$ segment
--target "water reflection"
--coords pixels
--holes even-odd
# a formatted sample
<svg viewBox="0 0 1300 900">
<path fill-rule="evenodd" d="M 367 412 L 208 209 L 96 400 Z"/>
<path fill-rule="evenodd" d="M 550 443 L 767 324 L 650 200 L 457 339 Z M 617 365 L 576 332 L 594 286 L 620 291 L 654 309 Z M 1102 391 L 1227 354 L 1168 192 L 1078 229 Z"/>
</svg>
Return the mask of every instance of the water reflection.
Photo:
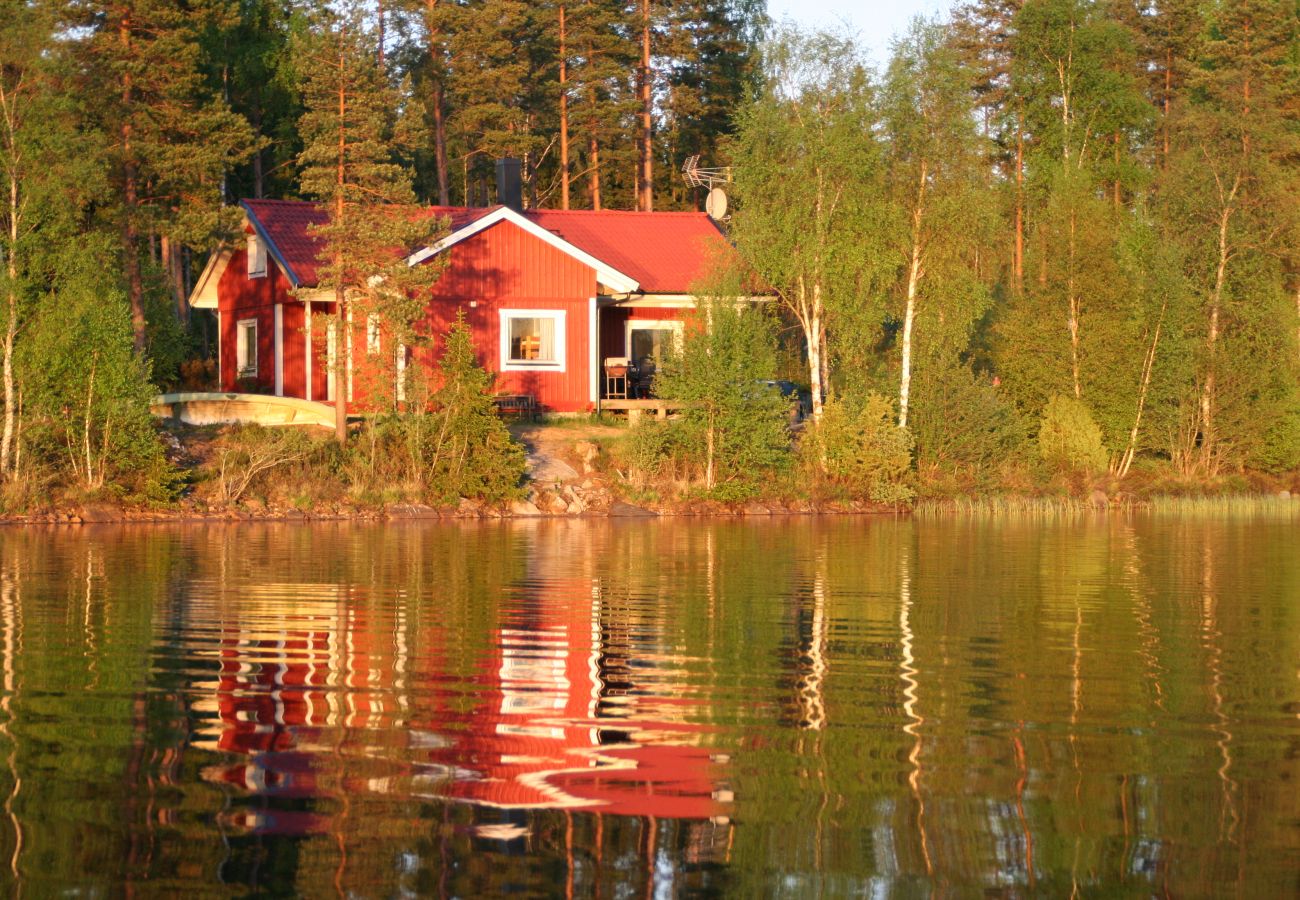
<svg viewBox="0 0 1300 900">
<path fill-rule="evenodd" d="M 1300 756 L 1300 573 L 1294 523 L 1103 518 L 1056 524 L 852 520 L 755 523 L 514 523 L 461 527 L 260 526 L 0 533 L 0 798 L 0 876 L 7 893 L 207 891 L 374 895 L 471 895 L 498 891 L 610 895 L 994 892 L 1294 893 L 1300 885 L 1300 797 L 1291 789 Z"/>
</svg>

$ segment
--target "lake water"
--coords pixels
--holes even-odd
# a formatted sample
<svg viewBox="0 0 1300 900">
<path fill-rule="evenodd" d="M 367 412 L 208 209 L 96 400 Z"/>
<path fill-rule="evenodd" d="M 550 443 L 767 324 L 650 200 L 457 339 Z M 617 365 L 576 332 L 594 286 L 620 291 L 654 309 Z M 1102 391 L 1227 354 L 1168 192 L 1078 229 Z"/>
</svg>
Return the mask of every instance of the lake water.
<svg viewBox="0 0 1300 900">
<path fill-rule="evenodd" d="M 474 896 L 507 892 L 578 897 L 932 895 L 1297 896 L 1300 875 L 1300 517 L 1225 519 L 1099 516 L 1061 521 L 830 519 L 497 522 L 477 524 L 163 526 L 0 531 L 0 887 L 7 896 L 227 895 Z"/>
</svg>

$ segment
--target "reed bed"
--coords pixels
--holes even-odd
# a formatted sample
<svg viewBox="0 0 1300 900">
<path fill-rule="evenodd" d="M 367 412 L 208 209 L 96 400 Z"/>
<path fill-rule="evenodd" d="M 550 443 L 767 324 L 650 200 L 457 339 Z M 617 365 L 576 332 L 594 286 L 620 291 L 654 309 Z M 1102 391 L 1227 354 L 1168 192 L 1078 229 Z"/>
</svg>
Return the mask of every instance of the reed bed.
<svg viewBox="0 0 1300 900">
<path fill-rule="evenodd" d="M 1147 511 L 1159 515 L 1214 517 L 1239 517 L 1300 518 L 1300 496 L 1235 494 L 1218 496 L 1183 496 L 1161 495 L 1143 499 L 1124 498 L 1101 508 L 1082 498 L 1056 496 L 1048 497 L 1000 496 L 963 497 L 940 500 L 922 500 L 915 505 L 913 515 L 924 518 L 956 517 L 979 518 L 1025 518 L 1044 521 L 1053 521 L 1106 512 L 1128 512 Z"/>
<path fill-rule="evenodd" d="M 1222 517 L 1279 517 L 1300 519 L 1300 496 L 1266 495 L 1227 495 L 1223 496 L 1156 496 L 1149 501 L 1152 512 L 1163 515 Z"/>
</svg>

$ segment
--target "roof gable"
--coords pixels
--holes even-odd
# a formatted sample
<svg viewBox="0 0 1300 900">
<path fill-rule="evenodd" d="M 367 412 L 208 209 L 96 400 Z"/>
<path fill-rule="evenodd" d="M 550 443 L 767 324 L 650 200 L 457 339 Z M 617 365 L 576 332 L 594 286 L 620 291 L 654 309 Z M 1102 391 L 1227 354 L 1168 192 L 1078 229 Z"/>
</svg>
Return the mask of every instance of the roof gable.
<svg viewBox="0 0 1300 900">
<path fill-rule="evenodd" d="M 735 254 L 735 250 L 707 214 L 692 212 L 664 212 L 531 210 L 524 214 L 531 221 L 636 280 L 641 291 L 647 293 L 690 293 L 699 281 L 708 275 L 717 258 Z"/>
<path fill-rule="evenodd" d="M 413 265 L 501 221 L 508 221 L 593 268 L 600 283 L 615 293 L 687 294 L 709 273 L 716 260 L 736 252 L 712 220 L 702 212 L 638 212 L 607 210 L 529 210 L 521 214 L 503 206 L 481 208 L 428 206 L 428 214 L 448 218 L 453 232 L 441 241 L 410 256 Z M 309 228 L 329 221 L 325 208 L 311 201 L 245 200 L 241 203 L 253 228 L 266 241 L 268 249 L 293 287 L 312 287 L 318 284 L 318 258 L 322 244 Z"/>
<path fill-rule="evenodd" d="M 315 287 L 319 279 L 318 263 L 322 245 L 320 238 L 311 233 L 310 226 L 320 226 L 328 223 L 329 217 L 325 207 L 313 202 L 276 200 L 243 200 L 240 205 L 246 210 L 249 222 L 266 242 L 270 251 L 294 287 Z M 429 216 L 449 219 L 454 233 L 492 210 L 477 208 L 431 206 L 424 209 Z"/>
<path fill-rule="evenodd" d="M 509 221 L 534 237 L 552 246 L 591 268 L 596 272 L 598 282 L 619 293 L 625 293 L 637 290 L 639 286 L 638 281 L 611 265 L 607 261 L 593 255 L 553 232 L 542 227 L 528 217 L 503 206 L 498 206 L 429 247 L 415 253 L 407 261 L 413 266 L 467 239 L 500 222 Z"/>
</svg>

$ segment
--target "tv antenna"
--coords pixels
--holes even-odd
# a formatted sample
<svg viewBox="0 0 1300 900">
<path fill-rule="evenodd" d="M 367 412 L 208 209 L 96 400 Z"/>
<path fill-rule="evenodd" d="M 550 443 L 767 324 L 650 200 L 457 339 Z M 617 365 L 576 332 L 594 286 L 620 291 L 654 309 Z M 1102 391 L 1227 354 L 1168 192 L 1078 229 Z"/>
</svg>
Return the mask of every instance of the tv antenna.
<svg viewBox="0 0 1300 900">
<path fill-rule="evenodd" d="M 705 187 L 709 191 L 706 201 L 706 211 L 710 217 L 717 221 L 723 220 L 726 216 L 728 208 L 728 198 L 721 185 L 730 183 L 732 179 L 732 167 L 700 168 L 699 163 L 700 156 L 696 154 L 688 157 L 682 165 L 682 174 L 687 184 L 692 187 Z"/>
<path fill-rule="evenodd" d="M 730 183 L 732 179 L 732 167 L 704 168 L 699 167 L 700 156 L 696 154 L 688 157 L 683 164 L 681 171 L 687 184 L 693 187 L 705 187 L 711 190 L 721 184 Z"/>
</svg>

